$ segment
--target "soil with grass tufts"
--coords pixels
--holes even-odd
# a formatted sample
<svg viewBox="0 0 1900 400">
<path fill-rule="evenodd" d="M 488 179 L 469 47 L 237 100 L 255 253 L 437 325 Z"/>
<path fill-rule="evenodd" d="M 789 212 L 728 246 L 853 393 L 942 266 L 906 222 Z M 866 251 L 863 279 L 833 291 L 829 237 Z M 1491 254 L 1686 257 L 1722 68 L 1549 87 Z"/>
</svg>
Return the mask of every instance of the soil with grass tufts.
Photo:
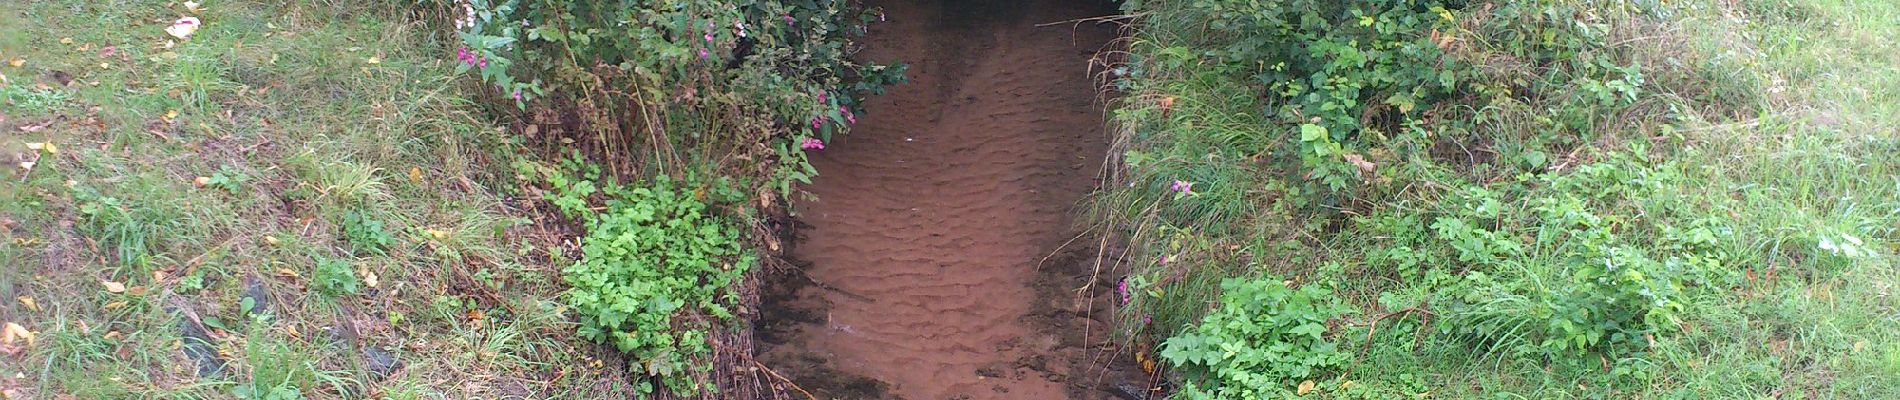
<svg viewBox="0 0 1900 400">
<path fill-rule="evenodd" d="M 809 189 L 818 199 L 797 204 L 804 227 L 791 254 L 800 263 L 803 277 L 793 278 L 766 293 L 768 311 L 760 332 L 767 362 L 806 389 L 824 398 L 999 399 L 1107 398 L 1113 395 L 1099 389 L 1141 377 L 1118 363 L 1110 338 L 1109 287 L 1095 273 L 1094 239 L 1079 239 L 1071 217 L 1078 200 L 1095 187 L 1106 148 L 1103 116 L 1089 68 L 1092 57 L 1116 36 L 1115 27 L 1090 23 L 1037 25 L 1113 13 L 1107 5 L 1070 1 L 880 2 L 890 22 L 874 25 L 865 57 L 879 62 L 900 61 L 910 64 L 909 82 L 871 100 L 858 128 L 813 157 L 822 174 Z"/>
</svg>

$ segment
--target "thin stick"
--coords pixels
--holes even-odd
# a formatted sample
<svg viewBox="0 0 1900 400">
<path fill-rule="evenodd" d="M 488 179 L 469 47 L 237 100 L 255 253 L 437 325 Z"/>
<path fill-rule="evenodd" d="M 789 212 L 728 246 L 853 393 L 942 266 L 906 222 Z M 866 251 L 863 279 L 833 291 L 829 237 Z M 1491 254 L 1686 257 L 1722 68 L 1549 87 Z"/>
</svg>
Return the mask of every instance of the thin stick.
<svg viewBox="0 0 1900 400">
<path fill-rule="evenodd" d="M 804 389 L 792 381 L 775 372 L 775 371 L 754 359 L 747 357 L 747 359 L 773 377 L 785 383 L 802 394 L 808 397 L 809 400 L 817 400 L 817 397 Z"/>
<path fill-rule="evenodd" d="M 1094 22 L 1098 23 L 1129 19 L 1134 19 L 1141 14 L 1125 14 L 1123 15 L 1114 15 L 1095 17 L 1080 18 L 1039 24 L 1033 25 L 1036 27 L 1045 27 L 1066 24 L 1078 24 L 1086 22 Z"/>
</svg>

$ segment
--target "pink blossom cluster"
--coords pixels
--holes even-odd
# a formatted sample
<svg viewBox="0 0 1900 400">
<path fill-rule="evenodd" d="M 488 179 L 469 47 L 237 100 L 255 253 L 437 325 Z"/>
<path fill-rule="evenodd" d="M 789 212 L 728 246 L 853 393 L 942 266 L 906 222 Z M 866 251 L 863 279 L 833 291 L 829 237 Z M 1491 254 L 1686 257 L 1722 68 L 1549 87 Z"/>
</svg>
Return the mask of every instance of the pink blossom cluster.
<svg viewBox="0 0 1900 400">
<path fill-rule="evenodd" d="M 486 58 L 475 53 L 467 48 L 458 48 L 457 52 L 459 60 L 468 65 L 480 68 L 486 68 L 487 64 L 488 64 Z"/>
</svg>

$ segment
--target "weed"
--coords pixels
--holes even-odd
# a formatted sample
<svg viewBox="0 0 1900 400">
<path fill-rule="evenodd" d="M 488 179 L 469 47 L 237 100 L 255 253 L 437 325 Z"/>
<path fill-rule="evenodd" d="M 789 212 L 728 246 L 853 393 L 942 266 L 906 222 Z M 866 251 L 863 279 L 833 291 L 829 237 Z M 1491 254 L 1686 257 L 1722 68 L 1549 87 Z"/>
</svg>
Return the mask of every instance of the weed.
<svg viewBox="0 0 1900 400">
<path fill-rule="evenodd" d="M 1291 289 L 1274 276 L 1256 279 L 1230 279 L 1222 282 L 1221 305 L 1205 317 L 1195 329 L 1169 338 L 1160 350 L 1161 357 L 1180 369 L 1185 381 L 1181 394 L 1191 399 L 1267 398 L 1291 396 L 1301 381 L 1318 377 L 1341 365 L 1348 357 L 1328 336 L 1328 323 L 1345 312 L 1345 308 L 1328 302 L 1332 297 L 1328 290 L 1310 285 Z"/>
<path fill-rule="evenodd" d="M 641 373 L 660 378 L 660 382 L 675 393 L 698 393 L 706 389 L 697 376 L 708 372 L 703 358 L 711 349 L 705 338 L 711 327 L 704 322 L 692 322 L 686 316 L 710 316 L 725 320 L 733 318 L 729 306 L 734 300 L 727 288 L 747 272 L 755 260 L 743 249 L 741 232 L 729 221 L 710 213 L 709 207 L 691 192 L 677 188 L 670 180 L 660 178 L 645 187 L 626 188 L 610 185 L 603 191 L 608 198 L 605 212 L 583 214 L 589 231 L 581 244 L 582 260 L 562 271 L 566 280 L 573 288 L 564 296 L 581 317 L 580 337 L 610 344 L 634 357 Z"/>
<path fill-rule="evenodd" d="M 350 261 L 342 259 L 335 259 L 324 257 L 317 257 L 315 267 L 312 274 L 312 287 L 319 292 L 331 296 L 340 296 L 356 294 L 361 288 L 362 283 Z"/>
<path fill-rule="evenodd" d="M 363 212 L 352 208 L 344 213 L 339 223 L 345 238 L 352 247 L 354 253 L 359 255 L 378 254 L 387 254 L 386 249 L 395 244 L 396 238 L 385 228 L 385 224 L 381 221 L 366 217 Z"/>
</svg>

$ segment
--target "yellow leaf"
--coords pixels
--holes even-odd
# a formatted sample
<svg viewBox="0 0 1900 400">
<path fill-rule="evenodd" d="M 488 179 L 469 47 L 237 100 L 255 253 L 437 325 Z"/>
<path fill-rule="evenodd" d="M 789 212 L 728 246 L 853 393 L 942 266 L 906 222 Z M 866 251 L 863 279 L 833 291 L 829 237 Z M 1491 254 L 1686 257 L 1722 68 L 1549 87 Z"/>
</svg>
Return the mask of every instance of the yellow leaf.
<svg viewBox="0 0 1900 400">
<path fill-rule="evenodd" d="M 195 178 L 193 182 L 195 186 L 200 187 L 204 187 L 210 183 L 210 178 L 208 177 L 200 176 Z"/>
<path fill-rule="evenodd" d="M 106 290 L 111 293 L 122 293 L 126 291 L 126 287 L 122 283 L 109 281 L 101 281 Z"/>
<path fill-rule="evenodd" d="M 1861 351 L 1867 346 L 1868 342 L 1864 340 L 1854 342 L 1852 349 L 1853 353 L 1857 353 Z"/>
<path fill-rule="evenodd" d="M 20 67 L 24 65 L 26 61 L 25 59 L 16 57 L 7 62 L 11 67 Z"/>
<path fill-rule="evenodd" d="M 363 276 L 363 281 L 366 286 L 373 288 L 377 287 L 380 284 L 377 275 L 367 269 L 368 268 L 360 265 L 358 269 L 359 275 Z"/>
<path fill-rule="evenodd" d="M 70 45 L 74 43 L 73 39 L 69 37 L 64 37 L 60 39 L 59 38 L 59 43 L 65 45 Z"/>
<path fill-rule="evenodd" d="M 266 244 L 275 246 L 275 245 L 279 244 L 279 240 L 273 236 L 265 236 L 264 241 Z"/>
<path fill-rule="evenodd" d="M 412 167 L 408 172 L 408 176 L 411 181 L 417 183 L 421 183 L 422 179 L 422 175 L 421 170 L 417 167 Z"/>
<path fill-rule="evenodd" d="M 1303 396 L 1313 391 L 1316 385 L 1315 381 L 1311 380 L 1307 380 L 1302 382 L 1298 385 L 1297 394 Z"/>
<path fill-rule="evenodd" d="M 23 340 L 30 346 L 34 341 L 36 334 L 16 323 L 9 322 L 5 326 L 4 333 L 0 335 L 0 343 L 11 344 L 18 340 Z"/>
<path fill-rule="evenodd" d="M 50 154 L 57 154 L 59 150 L 55 144 L 51 143 L 45 143 L 45 150 Z"/>
<path fill-rule="evenodd" d="M 20 303 L 26 308 L 32 311 L 36 311 L 36 312 L 40 310 L 35 299 L 31 297 L 27 296 L 20 296 L 15 299 Z"/>
<path fill-rule="evenodd" d="M 366 63 L 374 65 L 376 64 L 380 64 L 381 60 L 380 61 L 380 57 L 374 56 L 367 58 Z"/>
<path fill-rule="evenodd" d="M 301 277 L 296 271 L 291 270 L 287 268 L 279 268 L 275 271 L 281 276 L 290 277 Z"/>
<path fill-rule="evenodd" d="M 160 118 L 166 122 L 170 122 L 174 120 L 178 115 L 178 111 L 174 109 L 173 110 L 169 110 Z"/>
<path fill-rule="evenodd" d="M 43 149 L 45 144 L 38 142 L 29 142 L 25 144 L 28 149 L 37 151 Z"/>
</svg>

